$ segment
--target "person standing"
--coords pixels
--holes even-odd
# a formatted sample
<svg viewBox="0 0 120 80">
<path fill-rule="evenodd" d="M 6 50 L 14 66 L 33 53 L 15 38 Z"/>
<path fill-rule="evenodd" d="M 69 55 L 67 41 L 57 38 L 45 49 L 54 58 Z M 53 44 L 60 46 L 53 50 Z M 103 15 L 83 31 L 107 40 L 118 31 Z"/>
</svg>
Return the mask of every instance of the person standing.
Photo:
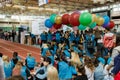
<svg viewBox="0 0 120 80">
<path fill-rule="evenodd" d="M 15 42 L 15 38 L 16 32 L 15 30 L 12 30 L 12 41 Z"/>
<path fill-rule="evenodd" d="M 116 36 L 114 35 L 115 34 L 111 32 L 109 28 L 106 28 L 106 32 L 103 38 L 104 51 L 103 56 L 108 56 L 108 54 L 109 52 L 111 56 L 112 50 L 115 46 L 116 40 Z"/>
</svg>

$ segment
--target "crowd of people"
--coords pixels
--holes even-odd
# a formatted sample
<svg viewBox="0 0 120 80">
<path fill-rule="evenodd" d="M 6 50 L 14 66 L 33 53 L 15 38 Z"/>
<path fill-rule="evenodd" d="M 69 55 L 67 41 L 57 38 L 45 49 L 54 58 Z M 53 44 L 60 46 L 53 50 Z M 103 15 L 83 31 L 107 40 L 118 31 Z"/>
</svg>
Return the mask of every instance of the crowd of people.
<svg viewBox="0 0 120 80">
<path fill-rule="evenodd" d="M 0 33 L 0 37 L 1 39 L 10 40 L 14 42 L 15 42 L 16 31 L 14 30 L 10 31 L 12 32 L 8 31 L 2 31 L 1 29 Z"/>
<path fill-rule="evenodd" d="M 106 28 L 105 31 L 99 30 L 92 30 L 92 29 L 84 31 L 66 31 L 64 32 L 63 30 L 52 33 L 50 31 L 41 33 L 40 36 L 40 53 L 41 55 L 40 62 L 36 62 L 35 58 L 32 55 L 32 53 L 28 53 L 28 55 L 25 60 L 23 60 L 19 57 L 19 53 L 15 52 L 13 54 L 13 58 L 11 59 L 10 60 L 8 56 L 0 54 L 1 59 L 0 57 L 1 64 L 3 67 L 0 71 L 3 73 L 2 80 L 6 79 L 9 80 L 14 80 L 13 77 L 20 76 L 24 78 L 23 80 L 119 80 L 120 75 L 119 74 L 120 66 L 119 60 L 120 54 L 119 56 L 120 48 L 120 34 L 119 34 L 115 32 L 111 32 L 110 29 Z"/>
</svg>

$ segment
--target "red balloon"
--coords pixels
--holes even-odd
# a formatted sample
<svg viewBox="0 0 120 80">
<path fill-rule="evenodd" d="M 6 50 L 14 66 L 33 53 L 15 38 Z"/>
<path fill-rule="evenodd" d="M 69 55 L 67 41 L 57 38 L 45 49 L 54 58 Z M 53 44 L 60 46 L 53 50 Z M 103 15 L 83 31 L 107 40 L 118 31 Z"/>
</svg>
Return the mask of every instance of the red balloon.
<svg viewBox="0 0 120 80">
<path fill-rule="evenodd" d="M 58 29 L 62 27 L 62 24 L 55 24 L 52 26 L 56 29 Z"/>
<path fill-rule="evenodd" d="M 62 23 L 66 25 L 69 24 L 69 16 L 71 15 L 67 14 L 64 14 L 62 17 Z"/>
<path fill-rule="evenodd" d="M 115 25 L 116 24 L 112 21 L 110 21 L 109 24 L 108 24 L 110 29 L 112 29 Z"/>
<path fill-rule="evenodd" d="M 78 13 L 72 13 L 69 19 L 69 23 L 73 26 L 79 26 L 80 22 L 79 23 L 79 18 L 80 14 Z"/>
<path fill-rule="evenodd" d="M 49 29 L 51 33 L 52 32 L 56 32 L 57 30 L 53 27 Z"/>
</svg>

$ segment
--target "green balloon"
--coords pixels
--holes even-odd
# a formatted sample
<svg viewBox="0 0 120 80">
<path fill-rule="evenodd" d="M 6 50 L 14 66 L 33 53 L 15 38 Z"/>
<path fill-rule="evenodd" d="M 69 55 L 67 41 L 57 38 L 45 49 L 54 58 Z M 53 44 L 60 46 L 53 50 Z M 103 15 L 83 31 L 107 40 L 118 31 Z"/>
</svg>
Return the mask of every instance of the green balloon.
<svg viewBox="0 0 120 80">
<path fill-rule="evenodd" d="M 81 24 L 81 25 L 78 26 L 78 29 L 81 30 L 85 30 L 87 28 Z"/>
<path fill-rule="evenodd" d="M 54 24 L 55 23 L 55 19 L 57 15 L 56 14 L 52 14 L 50 17 L 50 21 Z"/>
<path fill-rule="evenodd" d="M 92 15 L 89 13 L 87 12 L 85 12 L 81 14 L 79 18 L 80 23 L 85 26 L 88 26 L 92 21 Z"/>
<path fill-rule="evenodd" d="M 90 24 L 89 27 L 93 29 L 95 26 L 96 28 L 97 23 L 96 25 L 96 22 L 94 22 Z"/>
</svg>

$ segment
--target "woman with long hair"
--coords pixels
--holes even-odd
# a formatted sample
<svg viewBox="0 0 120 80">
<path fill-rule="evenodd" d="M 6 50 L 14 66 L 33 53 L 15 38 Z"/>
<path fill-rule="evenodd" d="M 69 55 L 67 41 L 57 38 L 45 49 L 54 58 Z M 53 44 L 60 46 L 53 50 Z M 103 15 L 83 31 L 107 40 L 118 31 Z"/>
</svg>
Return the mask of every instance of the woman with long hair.
<svg viewBox="0 0 120 80">
<path fill-rule="evenodd" d="M 81 65 L 82 63 L 81 62 L 78 54 L 74 52 L 71 52 L 71 61 L 70 59 L 71 63 L 73 63 L 74 66 L 76 66 L 76 64 Z"/>
<path fill-rule="evenodd" d="M 85 72 L 87 76 L 88 80 L 94 80 L 94 72 L 95 68 L 93 62 L 91 58 L 87 56 L 86 55 L 84 61 L 85 65 L 84 63 L 85 67 Z"/>
<path fill-rule="evenodd" d="M 21 75 L 22 63 L 21 61 L 18 61 L 14 68 L 13 67 L 12 76 L 16 76 Z"/>
<path fill-rule="evenodd" d="M 47 70 L 47 80 L 59 80 L 58 76 L 58 72 L 56 68 L 52 66 L 49 66 Z"/>
<path fill-rule="evenodd" d="M 2 58 L 3 60 L 3 65 L 5 74 L 5 78 L 7 78 L 11 76 L 12 74 L 12 68 L 11 64 L 9 60 L 9 57 L 4 55 Z"/>
</svg>

